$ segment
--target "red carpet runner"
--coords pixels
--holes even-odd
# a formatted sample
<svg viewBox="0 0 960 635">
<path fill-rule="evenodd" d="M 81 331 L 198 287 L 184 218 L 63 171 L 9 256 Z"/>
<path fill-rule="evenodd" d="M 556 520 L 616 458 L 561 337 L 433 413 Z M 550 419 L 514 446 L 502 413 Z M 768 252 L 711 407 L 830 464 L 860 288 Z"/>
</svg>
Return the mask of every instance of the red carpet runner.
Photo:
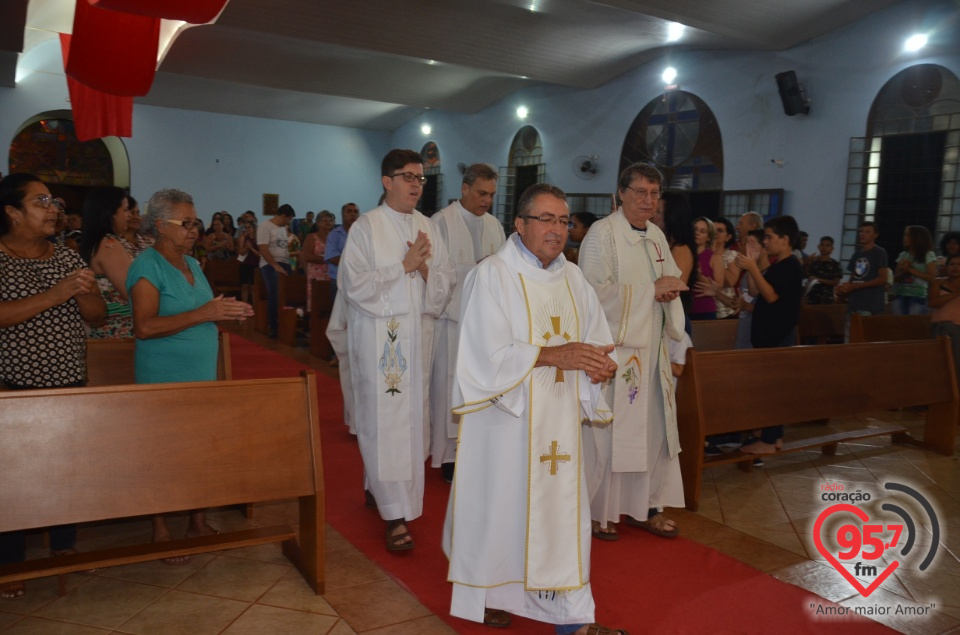
<svg viewBox="0 0 960 635">
<path fill-rule="evenodd" d="M 818 596 L 757 571 L 717 551 L 685 539 L 663 540 L 640 532 L 624 531 L 617 543 L 593 543 L 591 573 L 599 623 L 627 629 L 633 634 L 756 633 L 792 634 L 797 633 L 893 633 L 890 629 L 865 618 L 851 618 L 842 622 L 812 621 L 809 605 L 834 606 Z M 491 635 L 500 631 L 449 616 L 450 586 L 446 581 L 447 561 L 441 550 L 441 536 L 449 489 L 436 469 L 427 468 L 424 515 L 409 525 L 418 547 L 408 552 L 388 553 L 384 546 L 384 524 L 375 510 L 366 509 L 363 503 L 363 472 L 358 446 L 342 422 L 342 402 L 339 382 L 317 373 L 328 523 L 417 597 L 419 601 L 458 632 Z M 231 334 L 233 374 L 236 379 L 295 376 L 306 366 Z M 514 617 L 511 627 L 503 633 L 553 634 L 553 627 Z"/>
</svg>

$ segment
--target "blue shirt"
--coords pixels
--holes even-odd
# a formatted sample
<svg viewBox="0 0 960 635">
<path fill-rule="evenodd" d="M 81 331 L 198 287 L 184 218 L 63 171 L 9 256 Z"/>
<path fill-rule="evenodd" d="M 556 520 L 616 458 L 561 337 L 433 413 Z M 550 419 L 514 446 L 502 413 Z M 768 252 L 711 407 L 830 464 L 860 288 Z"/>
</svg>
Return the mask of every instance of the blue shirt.
<svg viewBox="0 0 960 635">
<path fill-rule="evenodd" d="M 329 234 L 326 241 L 324 255 L 328 265 L 328 273 L 333 280 L 337 280 L 338 265 L 331 262 L 331 259 L 341 256 L 343 252 L 347 238 L 347 232 L 342 225 L 337 225 Z"/>
</svg>

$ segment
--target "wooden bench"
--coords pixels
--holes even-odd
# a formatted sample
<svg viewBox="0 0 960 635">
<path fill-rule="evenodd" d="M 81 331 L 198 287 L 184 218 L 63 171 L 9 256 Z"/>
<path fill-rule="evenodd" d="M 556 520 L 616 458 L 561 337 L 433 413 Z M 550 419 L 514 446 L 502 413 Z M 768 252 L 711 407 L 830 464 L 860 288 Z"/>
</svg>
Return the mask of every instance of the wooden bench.
<svg viewBox="0 0 960 635">
<path fill-rule="evenodd" d="M 872 342 L 901 341 L 929 339 L 931 332 L 931 319 L 929 315 L 876 315 L 868 316 L 852 315 L 850 327 L 850 342 Z"/>
<path fill-rule="evenodd" d="M 112 338 L 110 339 L 87 339 L 87 365 L 88 379 L 87 386 L 105 386 L 135 384 L 134 362 L 135 338 Z M 218 379 L 225 380 L 232 379 L 232 365 L 230 353 L 230 333 L 219 332 Z"/>
<path fill-rule="evenodd" d="M 240 263 L 234 256 L 224 260 L 208 259 L 204 268 L 204 274 L 213 291 L 215 296 L 221 294 L 228 296 L 239 297 L 241 292 L 240 275 Z"/>
<path fill-rule="evenodd" d="M 839 343 L 843 342 L 846 317 L 847 313 L 847 306 L 843 304 L 833 304 L 831 305 L 803 305 L 800 312 L 798 326 L 798 333 L 799 341 L 804 344 L 813 343 L 818 344 Z"/>
<path fill-rule="evenodd" d="M 753 460 L 755 456 L 736 452 L 707 458 L 703 451 L 706 436 L 751 430 L 767 426 L 792 424 L 907 407 L 928 406 L 922 441 L 911 437 L 901 425 L 882 424 L 790 442 L 788 430 L 783 452 L 821 448 L 826 455 L 834 454 L 838 443 L 867 437 L 891 434 L 894 442 L 915 445 L 946 455 L 952 455 L 960 401 L 950 345 L 946 338 L 917 341 L 703 352 L 690 348 L 682 378 L 678 381 L 677 400 L 679 436 L 683 450 L 679 455 L 687 507 L 694 511 L 698 508 L 703 468 Z M 902 373 L 904 369 L 925 368 L 926 372 Z"/>
<path fill-rule="evenodd" d="M 0 566 L 0 584 L 91 569 L 282 541 L 284 554 L 293 562 L 318 595 L 324 592 L 324 493 L 320 447 L 317 391 L 314 373 L 306 370 L 299 378 L 73 388 L 0 392 L 0 465 L 4 465 L 5 483 L 0 490 L 0 532 L 265 501 L 299 498 L 299 536 L 287 525 L 227 532 L 213 536 L 179 539 L 161 543 L 126 546 Z"/>
<path fill-rule="evenodd" d="M 723 320 L 696 320 L 691 322 L 691 338 L 694 348 L 700 351 L 733 350 L 735 346 L 739 319 L 725 319 Z"/>
<path fill-rule="evenodd" d="M 280 277 L 278 324 L 278 341 L 288 346 L 295 347 L 299 326 L 305 322 L 297 313 L 298 309 L 302 312 L 305 318 L 307 306 L 307 286 L 308 282 L 305 274 L 299 271 L 294 271 L 288 275 Z"/>
<path fill-rule="evenodd" d="M 312 280 L 312 305 L 310 313 L 310 354 L 321 359 L 330 360 L 333 355 L 333 349 L 326 334 L 333 307 L 332 282 L 327 280 Z"/>
</svg>

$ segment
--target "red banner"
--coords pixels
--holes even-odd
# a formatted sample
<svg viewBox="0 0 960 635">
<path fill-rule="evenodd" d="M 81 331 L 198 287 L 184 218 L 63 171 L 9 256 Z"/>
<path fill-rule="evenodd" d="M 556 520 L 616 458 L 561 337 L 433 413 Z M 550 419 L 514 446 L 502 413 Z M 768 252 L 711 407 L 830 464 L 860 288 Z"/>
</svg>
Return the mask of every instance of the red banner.
<svg viewBox="0 0 960 635">
<path fill-rule="evenodd" d="M 67 83 L 73 112 L 76 135 L 81 142 L 108 136 L 132 137 L 132 119 L 133 97 L 108 94 L 89 87 L 67 75 Z M 65 68 L 70 58 L 71 35 L 60 34 L 61 44 Z M 86 0 L 79 0 L 84 4 Z"/>
<path fill-rule="evenodd" d="M 136 15 L 175 20 L 180 20 L 193 24 L 205 24 L 215 19 L 229 0 L 88 0 L 89 4 L 99 8 Z"/>
</svg>

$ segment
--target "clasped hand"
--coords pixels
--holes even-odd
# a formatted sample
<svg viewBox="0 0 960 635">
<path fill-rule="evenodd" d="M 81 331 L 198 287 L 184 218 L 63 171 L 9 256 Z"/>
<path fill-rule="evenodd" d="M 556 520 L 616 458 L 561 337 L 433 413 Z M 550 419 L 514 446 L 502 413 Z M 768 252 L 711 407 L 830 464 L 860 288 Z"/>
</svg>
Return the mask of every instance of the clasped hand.
<svg viewBox="0 0 960 635">
<path fill-rule="evenodd" d="M 690 289 L 682 280 L 674 276 L 663 276 L 656 280 L 654 284 L 655 301 L 663 303 L 669 302 L 679 297 L 680 292 Z"/>
<path fill-rule="evenodd" d="M 615 349 L 613 345 L 600 346 L 584 343 L 574 342 L 558 346 L 542 347 L 535 366 L 548 366 L 566 370 L 584 371 L 594 384 L 613 378 L 618 365 L 607 355 Z"/>
<path fill-rule="evenodd" d="M 62 298 L 61 302 L 77 296 L 93 292 L 98 290 L 95 273 L 90 269 L 86 268 L 82 268 L 74 271 L 59 281 L 53 288 L 60 294 Z"/>
<path fill-rule="evenodd" d="M 253 307 L 249 304 L 237 300 L 231 297 L 225 297 L 221 294 L 212 300 L 207 304 L 212 314 L 211 321 L 232 320 L 242 321 L 254 314 Z"/>
<path fill-rule="evenodd" d="M 427 260 L 432 256 L 431 247 L 431 243 L 426 233 L 420 230 L 416 239 L 414 242 L 406 241 L 409 248 L 402 262 L 405 273 L 410 273 L 414 271 L 419 271 L 424 278 L 426 278 Z"/>
</svg>

